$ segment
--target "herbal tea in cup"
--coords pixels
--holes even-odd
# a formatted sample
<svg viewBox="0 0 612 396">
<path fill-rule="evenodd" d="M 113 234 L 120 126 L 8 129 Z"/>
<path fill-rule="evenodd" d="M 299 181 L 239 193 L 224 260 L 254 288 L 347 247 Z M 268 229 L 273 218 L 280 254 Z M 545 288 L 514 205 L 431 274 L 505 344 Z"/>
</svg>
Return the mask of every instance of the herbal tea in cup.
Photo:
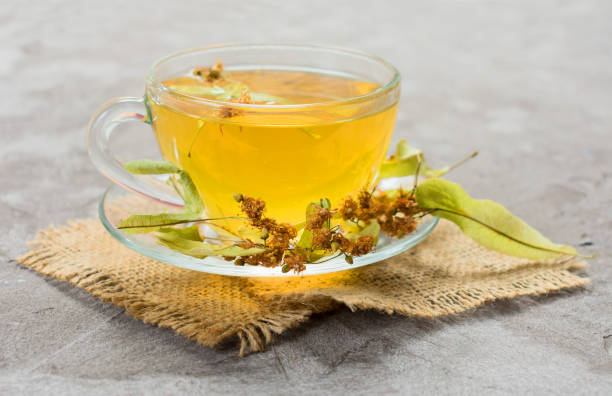
<svg viewBox="0 0 612 396">
<path fill-rule="evenodd" d="M 230 45 L 193 50 L 168 57 L 156 63 L 148 75 L 145 100 L 147 112 L 163 156 L 190 175 L 204 202 L 207 217 L 235 216 L 240 211 L 232 195 L 240 193 L 264 199 L 267 205 L 267 215 L 284 222 L 295 223 L 304 220 L 304 211 L 307 204 L 325 197 L 334 202 L 360 190 L 374 185 L 391 139 L 399 94 L 399 76 L 393 67 L 378 58 L 356 52 L 320 47 L 269 45 Z M 178 203 L 168 196 L 110 164 L 108 158 L 101 158 L 97 163 L 100 169 L 119 183 L 165 202 Z M 120 120 L 135 118 L 123 113 L 114 117 Z M 125 100 L 110 106 L 133 106 Z"/>
</svg>

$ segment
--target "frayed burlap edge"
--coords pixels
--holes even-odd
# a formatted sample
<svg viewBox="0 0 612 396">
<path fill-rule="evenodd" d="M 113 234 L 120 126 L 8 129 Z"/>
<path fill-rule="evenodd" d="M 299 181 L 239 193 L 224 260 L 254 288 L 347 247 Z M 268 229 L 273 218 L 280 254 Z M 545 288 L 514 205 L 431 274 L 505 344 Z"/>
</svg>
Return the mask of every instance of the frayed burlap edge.
<svg viewBox="0 0 612 396">
<path fill-rule="evenodd" d="M 298 278 L 242 278 L 213 275 L 177 268 L 143 257 L 119 244 L 108 235 L 96 219 L 69 222 L 66 226 L 43 229 L 30 244 L 33 249 L 17 260 L 23 265 L 50 277 L 66 281 L 87 291 L 97 298 L 124 309 L 126 313 L 148 324 L 168 328 L 203 345 L 214 346 L 229 337 L 236 336 L 240 341 L 240 354 L 262 351 L 274 336 L 307 321 L 312 314 L 333 310 L 343 304 L 352 310 L 371 309 L 416 317 L 431 318 L 468 311 L 491 301 L 521 296 L 553 293 L 564 289 L 582 287 L 590 281 L 571 272 L 584 268 L 585 262 L 570 260 L 542 263 L 510 258 L 483 250 L 461 235 L 450 223 L 442 222 L 432 236 L 412 251 L 381 263 L 338 273 Z M 481 259 L 484 264 L 467 268 L 461 259 L 453 261 L 451 253 L 440 254 L 441 246 L 454 247 L 459 258 L 469 251 L 467 263 Z M 216 303 L 229 297 L 231 301 L 220 307 Z M 141 278 L 139 270 L 152 273 Z M 450 262 L 441 264 L 434 261 L 441 258 Z M 168 292 L 179 282 L 182 288 Z"/>
</svg>

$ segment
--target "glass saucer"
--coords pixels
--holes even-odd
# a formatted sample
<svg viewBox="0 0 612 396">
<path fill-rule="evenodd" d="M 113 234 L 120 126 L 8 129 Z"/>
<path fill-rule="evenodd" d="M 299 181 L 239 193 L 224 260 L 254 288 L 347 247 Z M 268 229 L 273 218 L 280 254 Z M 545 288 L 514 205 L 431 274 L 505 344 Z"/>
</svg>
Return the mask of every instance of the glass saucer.
<svg viewBox="0 0 612 396">
<path fill-rule="evenodd" d="M 381 235 L 375 251 L 360 257 L 355 257 L 353 264 L 347 264 L 342 256 L 324 262 L 307 264 L 306 270 L 298 274 L 292 272 L 282 273 L 280 267 L 272 268 L 257 266 L 235 266 L 232 261 L 228 261 L 215 257 L 200 259 L 181 254 L 157 243 L 156 239 L 152 236 L 147 234 L 127 234 L 116 228 L 120 221 L 132 214 L 157 213 L 164 211 L 170 213 L 180 211 L 181 209 L 149 199 L 114 185 L 108 189 L 102 198 L 99 205 L 99 216 L 106 230 L 115 238 L 129 248 L 141 254 L 156 260 L 175 266 L 197 271 L 222 275 L 253 277 L 284 277 L 312 275 L 348 270 L 378 262 L 399 254 L 419 243 L 431 232 L 438 222 L 438 218 L 430 216 L 424 217 L 414 233 L 399 239 L 391 238 Z"/>
</svg>

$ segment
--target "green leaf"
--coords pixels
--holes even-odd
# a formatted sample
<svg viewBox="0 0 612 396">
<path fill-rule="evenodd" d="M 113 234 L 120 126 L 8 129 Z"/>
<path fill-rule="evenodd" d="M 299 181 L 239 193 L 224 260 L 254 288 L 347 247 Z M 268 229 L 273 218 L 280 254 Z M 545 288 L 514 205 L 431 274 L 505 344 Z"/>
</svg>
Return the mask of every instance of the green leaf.
<svg viewBox="0 0 612 396">
<path fill-rule="evenodd" d="M 437 170 L 426 165 L 424 156 L 421 150 L 409 146 L 405 140 L 398 141 L 395 155 L 391 158 L 384 161 L 380 170 L 380 178 L 399 177 L 415 175 L 420 161 L 421 165 L 419 173 L 426 177 L 438 177 L 449 171 L 451 167 L 445 167 Z"/>
<path fill-rule="evenodd" d="M 199 214 L 193 213 L 162 213 L 158 214 L 139 214 L 133 215 L 121 221 L 117 227 L 126 233 L 145 233 L 159 230 L 162 227 L 166 227 L 178 224 L 188 223 L 192 221 L 199 220 Z"/>
<path fill-rule="evenodd" d="M 138 174 L 175 174 L 179 176 L 178 182 L 182 188 L 182 194 L 185 204 L 184 213 L 177 213 L 143 214 L 133 215 L 120 222 L 118 228 L 127 233 L 138 233 L 157 232 L 158 242 L 176 251 L 193 257 L 202 258 L 210 256 L 228 256 L 232 257 L 252 255 L 263 252 L 263 248 L 252 248 L 246 249 L 233 245 L 226 245 L 210 244 L 203 241 L 197 225 L 181 228 L 171 228 L 170 226 L 198 221 L 219 220 L 223 218 L 209 219 L 201 219 L 200 217 L 204 209 L 203 203 L 193 182 L 187 172 L 181 170 L 169 161 L 155 161 L 144 159 L 129 162 L 124 165 L 128 171 Z"/>
<path fill-rule="evenodd" d="M 210 256 L 227 256 L 232 257 L 247 256 L 263 252 L 266 249 L 260 248 L 249 248 L 247 249 L 232 245 L 217 245 L 199 241 L 176 237 L 176 235 L 172 235 L 172 237 L 168 238 L 162 235 L 158 237 L 158 241 L 171 249 L 183 254 L 198 258 L 204 258 Z"/>
<path fill-rule="evenodd" d="M 145 93 L 143 97 L 144 103 L 146 110 L 146 117 L 142 121 L 146 123 L 152 125 L 152 120 L 153 122 L 152 116 L 149 99 L 146 93 Z"/>
<path fill-rule="evenodd" d="M 170 161 L 155 161 L 147 159 L 140 159 L 125 163 L 124 166 L 130 173 L 147 175 L 160 174 L 179 174 L 180 177 L 179 182 L 183 188 L 183 193 L 185 204 L 185 212 L 181 213 L 139 214 L 130 216 L 120 222 L 118 228 L 127 233 L 143 233 L 157 231 L 162 227 L 185 223 L 196 220 L 198 220 L 203 210 L 203 204 L 188 174 L 177 167 Z"/>
<path fill-rule="evenodd" d="M 293 224 L 293 225 L 296 229 L 296 231 L 299 231 L 305 228 L 306 224 L 306 221 L 304 221 L 297 223 Z"/>
<path fill-rule="evenodd" d="M 312 249 L 312 239 L 313 235 L 311 231 L 305 227 L 296 245 L 296 247 L 304 249 Z M 320 207 L 318 203 L 309 203 L 306 210 L 306 225 L 318 211 Z"/>
<path fill-rule="evenodd" d="M 267 249 L 263 248 L 250 248 L 246 249 L 238 246 L 232 246 L 217 248 L 216 245 L 211 245 L 217 256 L 218 255 L 225 256 L 237 257 L 248 256 L 264 252 Z"/>
<path fill-rule="evenodd" d="M 248 90 L 248 86 L 238 81 L 233 81 L 223 86 L 213 85 L 191 84 L 177 84 L 169 85 L 168 87 L 174 90 L 190 95 L 208 97 L 218 100 L 224 101 L 235 100 L 239 99 L 244 91 L 248 91 L 253 103 L 268 104 L 292 104 L 293 102 L 287 99 L 263 93 L 251 92 Z"/>
<path fill-rule="evenodd" d="M 179 181 L 182 187 L 185 205 L 185 212 L 195 214 L 199 216 L 204 210 L 204 205 L 202 200 L 192 180 L 187 172 L 181 170 L 177 172 L 180 176 Z"/>
<path fill-rule="evenodd" d="M 183 201 L 184 201 L 184 197 L 183 193 L 179 188 L 177 184 L 176 175 L 172 175 L 167 179 L 166 184 L 167 184 L 172 187 L 177 194 L 178 195 L 180 196 Z"/>
<path fill-rule="evenodd" d="M 217 100 L 225 100 L 238 99 L 244 90 L 249 88 L 245 85 L 238 82 L 234 82 L 223 87 L 216 85 L 188 84 L 172 84 L 167 86 L 172 89 L 188 95 L 210 97 Z"/>
<path fill-rule="evenodd" d="M 370 221 L 365 227 L 361 227 L 353 222 L 347 221 L 345 224 L 345 228 L 347 231 L 346 236 L 348 239 L 355 240 L 362 236 L 370 236 L 374 237 L 374 246 L 378 241 L 378 237 L 381 229 L 380 224 L 376 221 Z"/>
<path fill-rule="evenodd" d="M 397 158 L 401 159 L 413 157 L 418 156 L 422 156 L 423 155 L 421 150 L 408 145 L 405 139 L 401 139 L 396 146 L 396 152 L 395 154 Z"/>
<path fill-rule="evenodd" d="M 146 159 L 139 159 L 124 163 L 123 165 L 125 169 L 134 174 L 152 175 L 163 174 L 170 174 L 179 172 L 180 169 L 173 164 L 172 162 L 168 161 L 157 161 Z"/>
<path fill-rule="evenodd" d="M 331 210 L 331 202 L 329 198 L 322 198 L 320 201 L 319 206 L 326 209 Z"/>
<path fill-rule="evenodd" d="M 300 237 L 300 238 L 296 244 L 296 247 L 304 249 L 312 249 L 312 240 L 313 236 L 312 232 L 308 229 L 304 228 Z"/>
<path fill-rule="evenodd" d="M 304 228 L 296 245 L 296 248 L 303 252 L 301 253 L 306 256 L 309 262 L 314 262 L 322 258 L 329 253 L 323 249 L 317 249 L 317 246 L 313 246 L 313 232 L 306 228 Z M 314 215 L 318 213 L 321 208 L 331 209 L 331 202 L 328 198 L 324 198 L 316 203 L 311 203 L 307 206 L 306 213 L 306 220 L 303 225 L 305 225 L 309 223 Z M 331 219 L 322 227 L 331 228 Z"/>
<path fill-rule="evenodd" d="M 310 251 L 309 259 L 308 262 L 313 263 L 323 258 L 324 257 L 329 255 L 329 252 L 325 250 L 321 249 L 317 249 Z"/>
<path fill-rule="evenodd" d="M 577 255 L 575 249 L 570 246 L 555 244 L 499 204 L 488 200 L 476 200 L 472 198 L 464 191 L 460 185 L 441 179 L 430 179 L 419 184 L 416 190 L 416 196 L 417 202 L 421 208 L 428 211 L 433 215 L 450 220 L 459 226 L 466 235 L 485 247 L 508 255 L 536 260 L 551 259 L 564 255 Z"/>
<path fill-rule="evenodd" d="M 163 227 L 156 231 L 162 234 L 164 239 L 168 240 L 179 239 L 183 239 L 195 241 L 203 241 L 203 240 L 199 232 L 199 227 L 196 225 L 192 225 L 192 226 L 180 228 L 169 228 Z"/>
<path fill-rule="evenodd" d="M 178 168 L 171 161 L 157 161 L 146 159 L 140 159 L 126 162 L 123 166 L 130 172 L 136 174 L 152 175 L 157 174 L 179 174 L 179 183 L 182 188 L 182 194 L 185 204 L 185 213 L 200 215 L 204 210 L 204 205 L 198 192 L 193 182 L 188 173 Z"/>
</svg>

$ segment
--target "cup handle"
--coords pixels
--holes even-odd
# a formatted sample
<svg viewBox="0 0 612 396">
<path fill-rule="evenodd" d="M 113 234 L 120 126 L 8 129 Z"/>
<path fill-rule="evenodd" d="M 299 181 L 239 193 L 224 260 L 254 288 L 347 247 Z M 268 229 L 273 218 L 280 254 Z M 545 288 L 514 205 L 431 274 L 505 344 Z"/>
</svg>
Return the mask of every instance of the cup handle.
<svg viewBox="0 0 612 396">
<path fill-rule="evenodd" d="M 125 188 L 166 204 L 183 207 L 184 203 L 179 197 L 158 189 L 127 171 L 110 150 L 109 144 L 111 137 L 117 126 L 123 123 L 136 121 L 141 123 L 145 120 L 147 112 L 143 99 L 134 97 L 119 97 L 111 100 L 102 106 L 92 118 L 88 126 L 87 141 L 88 152 L 95 167 L 106 177 Z"/>
</svg>

